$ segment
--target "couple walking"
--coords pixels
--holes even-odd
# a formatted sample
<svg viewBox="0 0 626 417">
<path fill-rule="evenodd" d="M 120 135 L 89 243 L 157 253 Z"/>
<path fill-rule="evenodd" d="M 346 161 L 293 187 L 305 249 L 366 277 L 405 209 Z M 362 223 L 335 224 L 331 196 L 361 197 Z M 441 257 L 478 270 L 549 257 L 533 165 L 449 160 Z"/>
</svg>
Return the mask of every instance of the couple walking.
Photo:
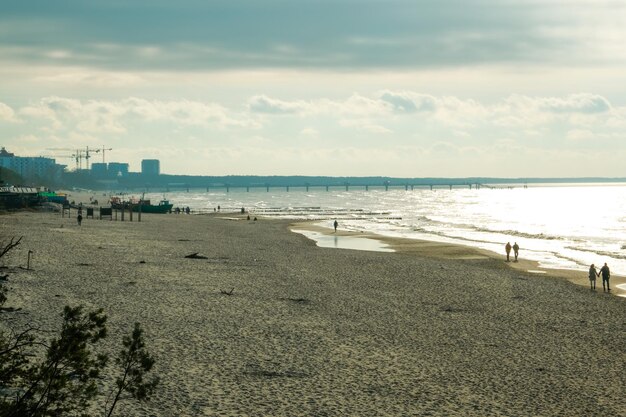
<svg viewBox="0 0 626 417">
<path fill-rule="evenodd" d="M 512 247 L 509 241 L 505 246 L 506 256 L 506 262 L 510 262 L 510 253 L 512 248 L 514 252 L 514 262 L 517 262 L 519 253 L 519 246 L 516 241 Z"/>
<path fill-rule="evenodd" d="M 589 272 L 589 278 L 590 282 L 591 290 L 595 290 L 596 286 L 596 278 L 602 275 L 602 279 L 603 291 L 611 291 L 609 283 L 610 277 L 610 270 L 606 262 L 604 265 L 597 273 L 594 263 L 590 265 Z"/>
</svg>

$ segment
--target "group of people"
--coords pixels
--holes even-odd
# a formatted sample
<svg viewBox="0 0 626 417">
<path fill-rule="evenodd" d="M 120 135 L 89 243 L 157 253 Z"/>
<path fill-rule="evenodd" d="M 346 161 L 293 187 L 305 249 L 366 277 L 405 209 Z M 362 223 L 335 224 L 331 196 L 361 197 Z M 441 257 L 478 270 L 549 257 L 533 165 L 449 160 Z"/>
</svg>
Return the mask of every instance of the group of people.
<svg viewBox="0 0 626 417">
<path fill-rule="evenodd" d="M 600 269 L 599 273 L 594 264 L 591 264 L 589 270 L 589 278 L 591 290 L 596 290 L 596 278 L 601 275 L 602 279 L 603 291 L 607 292 L 611 291 L 609 282 L 610 280 L 610 270 L 606 262 Z"/>
<path fill-rule="evenodd" d="M 518 261 L 519 250 L 519 246 L 516 241 L 512 247 L 509 241 L 505 246 L 506 256 L 506 262 L 510 262 L 510 254 L 512 249 L 513 249 L 514 255 L 514 262 Z"/>
<path fill-rule="evenodd" d="M 602 276 L 602 281 L 603 291 L 607 292 L 611 292 L 610 285 L 610 270 L 606 262 L 601 268 L 597 272 L 595 265 L 591 264 L 588 275 L 590 283 L 591 290 L 596 290 L 596 278 Z M 509 241 L 505 246 L 506 256 L 506 261 L 509 262 L 511 250 L 513 250 L 514 256 L 514 262 L 517 262 L 519 253 L 519 246 L 516 241 L 512 246 Z"/>
</svg>

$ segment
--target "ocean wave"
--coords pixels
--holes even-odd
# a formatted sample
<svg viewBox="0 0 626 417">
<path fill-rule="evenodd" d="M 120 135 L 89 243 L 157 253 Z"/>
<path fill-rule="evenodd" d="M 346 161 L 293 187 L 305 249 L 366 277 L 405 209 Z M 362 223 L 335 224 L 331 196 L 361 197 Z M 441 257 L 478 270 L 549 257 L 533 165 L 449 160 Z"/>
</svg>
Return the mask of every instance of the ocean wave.
<svg viewBox="0 0 626 417">
<path fill-rule="evenodd" d="M 611 251 L 608 251 L 589 249 L 579 247 L 567 246 L 564 248 L 567 249 L 582 252 L 595 254 L 600 256 L 609 257 L 615 259 L 626 260 L 626 254 L 622 254 Z"/>
<path fill-rule="evenodd" d="M 548 240 L 579 240 L 577 239 L 572 239 L 567 237 L 551 235 L 542 233 L 535 233 L 523 232 L 515 230 L 499 230 L 467 223 L 457 223 L 453 222 L 436 220 L 427 216 L 420 216 L 416 219 L 426 223 L 457 227 L 460 229 L 465 229 L 485 233 L 533 239 Z M 491 242 L 495 244 L 499 242 Z"/>
</svg>

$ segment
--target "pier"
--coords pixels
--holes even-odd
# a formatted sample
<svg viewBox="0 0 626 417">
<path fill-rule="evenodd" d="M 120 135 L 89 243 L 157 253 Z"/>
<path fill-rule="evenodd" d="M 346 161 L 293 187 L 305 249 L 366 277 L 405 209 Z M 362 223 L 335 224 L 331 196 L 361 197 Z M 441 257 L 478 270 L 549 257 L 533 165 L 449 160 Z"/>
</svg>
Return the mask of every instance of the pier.
<svg viewBox="0 0 626 417">
<path fill-rule="evenodd" d="M 480 183 L 406 183 L 402 184 L 394 183 L 372 184 L 355 184 L 347 183 L 339 184 L 335 183 L 331 184 L 291 184 L 287 185 L 283 184 L 248 184 L 244 185 L 238 184 L 219 183 L 202 186 L 187 184 L 173 183 L 167 185 L 163 191 L 167 192 L 176 191 L 186 191 L 203 189 L 207 192 L 218 191 L 224 191 L 228 193 L 231 191 L 241 191 L 245 190 L 246 192 L 263 190 L 267 192 L 279 190 L 284 190 L 285 192 L 296 191 L 303 191 L 308 192 L 314 190 L 325 190 L 326 192 L 338 190 L 342 190 L 347 192 L 353 190 L 366 190 L 364 191 L 377 190 L 403 189 L 406 191 L 412 191 L 418 189 L 427 189 L 431 190 L 444 189 L 451 190 L 455 189 L 466 188 L 478 190 L 482 188 L 493 189 L 510 189 L 514 187 L 502 185 L 498 186 Z M 520 184 L 521 187 L 527 188 L 527 184 Z M 145 187 L 146 191 L 150 192 L 150 187 Z M 161 190 L 161 187 L 153 187 Z"/>
</svg>

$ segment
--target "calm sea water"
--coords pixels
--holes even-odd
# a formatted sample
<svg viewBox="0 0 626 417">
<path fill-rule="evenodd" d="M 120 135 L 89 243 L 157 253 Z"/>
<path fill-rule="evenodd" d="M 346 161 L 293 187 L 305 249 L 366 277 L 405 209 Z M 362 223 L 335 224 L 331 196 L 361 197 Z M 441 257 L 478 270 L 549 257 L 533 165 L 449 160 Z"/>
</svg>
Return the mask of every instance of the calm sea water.
<svg viewBox="0 0 626 417">
<path fill-rule="evenodd" d="M 342 228 L 358 231 L 362 230 L 390 236 L 456 243 L 504 253 L 504 244 L 517 242 L 520 247 L 520 257 L 539 261 L 543 267 L 586 270 L 591 263 L 598 265 L 608 262 L 613 274 L 626 275 L 626 184 L 586 184 L 582 185 L 550 185 L 489 189 L 418 189 L 406 191 L 402 189 L 372 189 L 368 191 L 356 189 L 305 190 L 301 189 L 260 189 L 221 191 L 191 190 L 187 192 L 170 192 L 164 195 L 178 207 L 188 206 L 196 212 L 212 211 L 219 205 L 222 211 L 238 210 L 242 207 L 257 215 L 316 220 L 321 224 L 330 228 L 334 219 L 338 219 Z M 163 193 L 153 193 L 145 196 L 157 200 L 164 197 Z"/>
</svg>

